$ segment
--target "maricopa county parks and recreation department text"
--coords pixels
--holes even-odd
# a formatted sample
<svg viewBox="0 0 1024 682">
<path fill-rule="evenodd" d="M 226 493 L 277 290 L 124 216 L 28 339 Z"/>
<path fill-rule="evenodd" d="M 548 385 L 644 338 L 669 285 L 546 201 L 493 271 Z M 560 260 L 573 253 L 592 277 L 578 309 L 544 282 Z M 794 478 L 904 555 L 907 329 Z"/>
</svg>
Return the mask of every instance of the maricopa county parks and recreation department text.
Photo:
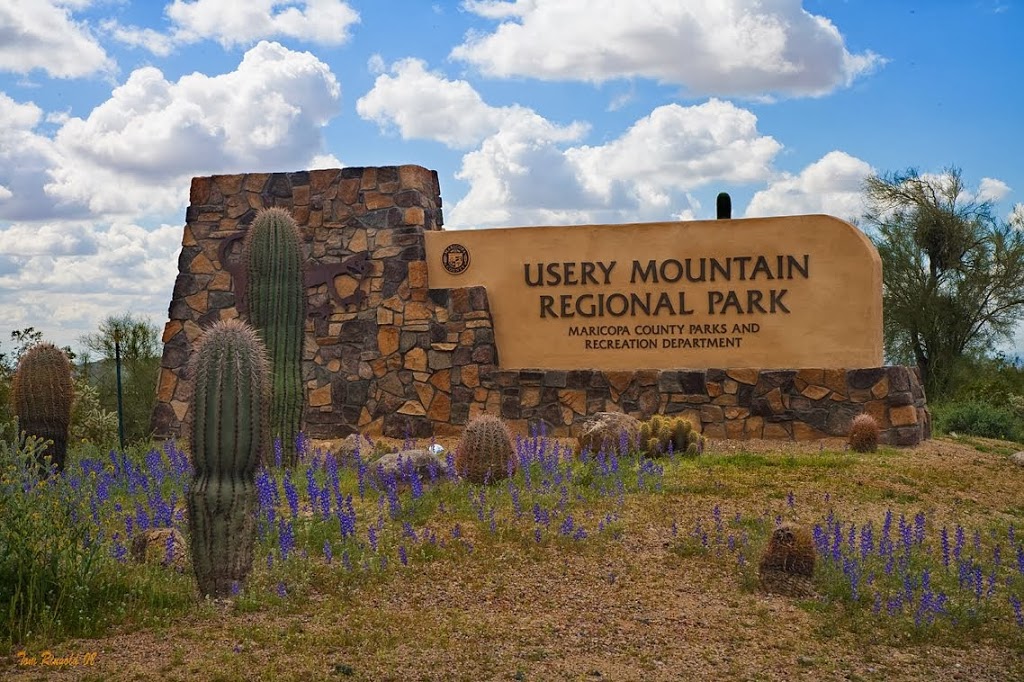
<svg viewBox="0 0 1024 682">
<path fill-rule="evenodd" d="M 795 255 L 758 256 L 735 256 L 723 258 L 693 258 L 640 261 L 634 259 L 629 267 L 629 284 L 673 284 L 684 280 L 692 283 L 715 282 L 743 282 L 809 279 L 810 254 Z M 649 317 L 693 315 L 696 310 L 688 304 L 697 305 L 693 298 L 687 302 L 687 291 L 680 290 L 675 292 L 628 292 L 538 295 L 540 318 L 635 317 L 642 314 Z M 618 261 L 571 261 L 546 263 L 524 263 L 524 281 L 528 287 L 559 287 L 589 285 L 611 285 Z M 790 313 L 786 300 L 788 288 L 711 289 L 706 291 L 707 315 Z"/>
</svg>

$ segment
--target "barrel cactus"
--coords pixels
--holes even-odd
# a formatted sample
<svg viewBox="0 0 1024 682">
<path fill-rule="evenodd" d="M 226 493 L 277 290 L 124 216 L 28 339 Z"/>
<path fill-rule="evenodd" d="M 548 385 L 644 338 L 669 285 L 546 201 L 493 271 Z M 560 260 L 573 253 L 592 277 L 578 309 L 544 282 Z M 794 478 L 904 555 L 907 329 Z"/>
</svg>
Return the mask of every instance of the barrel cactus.
<svg viewBox="0 0 1024 682">
<path fill-rule="evenodd" d="M 50 343 L 39 343 L 31 348 L 22 356 L 13 379 L 12 394 L 14 410 L 19 420 L 19 428 L 30 435 L 50 442 L 42 452 L 43 464 L 47 456 L 58 471 L 63 470 L 66 458 L 68 437 L 73 399 L 73 389 L 71 364 L 64 352 Z"/>
<path fill-rule="evenodd" d="M 251 569 L 258 499 L 254 474 L 270 444 L 267 426 L 268 396 L 268 364 L 266 348 L 253 329 L 237 319 L 215 323 L 199 340 L 188 373 L 193 379 L 189 431 L 194 469 L 188 493 L 191 556 L 201 594 L 217 597 L 227 596 L 244 581 Z"/>
<path fill-rule="evenodd" d="M 762 554 L 759 564 L 759 582 L 763 591 L 797 597 L 808 597 L 814 594 L 812 581 L 816 558 L 816 551 L 812 533 L 806 527 L 784 524 L 774 531 Z"/>
<path fill-rule="evenodd" d="M 861 414 L 853 419 L 848 437 L 848 444 L 854 451 L 861 453 L 874 452 L 877 448 L 880 435 L 880 428 L 877 422 L 871 415 L 865 414 Z"/>
<path fill-rule="evenodd" d="M 281 439 L 283 464 L 290 466 L 297 462 L 296 438 L 300 430 L 304 402 L 302 376 L 303 343 L 305 331 L 306 306 L 301 239 L 296 223 L 288 211 L 280 208 L 267 208 L 257 214 L 245 238 L 245 261 L 247 265 L 247 308 L 249 321 L 266 344 L 269 356 L 272 378 L 270 425 L 272 435 Z"/>
<path fill-rule="evenodd" d="M 702 438 L 687 420 L 654 415 L 651 419 L 640 424 L 640 446 L 651 458 L 667 453 L 671 449 L 673 453 L 694 456 L 700 453 Z"/>
<path fill-rule="evenodd" d="M 461 476 L 474 483 L 480 484 L 493 482 L 505 478 L 515 466 L 514 449 L 510 433 L 502 420 L 490 415 L 482 415 L 472 420 L 467 426 L 456 449 L 455 464 L 456 470 Z"/>
</svg>

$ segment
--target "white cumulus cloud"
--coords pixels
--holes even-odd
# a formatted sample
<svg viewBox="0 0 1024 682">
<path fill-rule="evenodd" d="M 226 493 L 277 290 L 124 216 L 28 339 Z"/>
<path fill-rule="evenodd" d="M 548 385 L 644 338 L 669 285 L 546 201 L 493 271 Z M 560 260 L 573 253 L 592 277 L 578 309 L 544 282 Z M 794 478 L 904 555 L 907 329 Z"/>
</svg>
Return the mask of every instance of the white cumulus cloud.
<svg viewBox="0 0 1024 682">
<path fill-rule="evenodd" d="M 840 151 L 832 151 L 794 175 L 786 173 L 772 180 L 766 189 L 756 192 L 746 210 L 746 217 L 810 214 L 828 214 L 847 220 L 859 218 L 863 214 L 865 206 L 862 189 L 864 180 L 875 172 L 867 162 Z"/>
<path fill-rule="evenodd" d="M 977 197 L 981 201 L 986 201 L 999 202 L 1006 198 L 1011 192 L 1011 189 L 1004 181 L 993 178 L 983 177 L 980 182 Z"/>
<path fill-rule="evenodd" d="M 71 2 L 56 0 L 4 0 L 0 5 L 0 70 L 23 74 L 39 69 L 56 78 L 75 78 L 113 69 L 113 63 L 86 24 L 74 19 L 71 10 L 85 7 L 89 2 Z"/>
<path fill-rule="evenodd" d="M 303 168 L 323 149 L 322 127 L 339 111 L 340 85 L 328 66 L 309 53 L 291 51 L 275 43 L 262 42 L 248 51 L 235 71 L 215 76 L 194 73 L 169 82 L 157 68 L 147 67 L 137 70 L 85 118 L 69 117 L 56 134 L 55 144 L 63 159 L 60 165 L 51 169 L 46 192 L 58 200 L 84 204 L 94 213 L 132 214 L 172 209 L 184 203 L 190 176 L 259 170 L 276 171 Z"/>
<path fill-rule="evenodd" d="M 884 61 L 873 52 L 850 53 L 840 32 L 827 18 L 808 13 L 797 0 L 662 0 L 478 0 L 464 3 L 466 10 L 500 23 L 489 33 L 474 32 L 450 53 L 453 58 L 472 63 L 487 75 L 501 77 L 526 76 L 549 80 L 579 80 L 598 83 L 617 78 L 644 77 L 684 86 L 698 94 L 757 96 L 776 94 L 793 96 L 826 94 L 877 68 Z"/>
<path fill-rule="evenodd" d="M 601 145 L 582 144 L 591 129 L 585 122 L 554 123 L 530 108 L 517 105 L 499 107 L 488 104 L 467 80 L 451 80 L 415 58 L 398 61 L 377 77 L 373 88 L 356 103 L 360 115 L 385 129 L 394 128 L 403 139 L 431 139 L 456 149 L 467 149 L 456 177 L 470 184 L 468 191 L 445 216 L 449 227 L 470 227 L 667 219 L 692 217 L 699 208 L 689 191 L 712 182 L 759 182 L 770 176 L 772 159 L 782 147 L 775 139 L 759 134 L 755 114 L 717 98 L 689 108 L 674 104 L 659 107 L 636 122 L 619 137 Z"/>
<path fill-rule="evenodd" d="M 171 25 L 166 33 L 158 33 L 152 29 L 121 25 L 115 21 L 106 22 L 103 27 L 117 40 L 129 45 L 143 47 L 158 55 L 167 55 L 178 45 L 194 43 L 203 40 L 214 40 L 226 48 L 249 45 L 261 39 L 286 38 L 322 45 L 335 46 L 345 43 L 351 36 L 351 28 L 360 21 L 359 13 L 343 0 L 175 0 L 164 8 Z"/>
<path fill-rule="evenodd" d="M 110 314 L 128 311 L 148 317 L 159 326 L 166 319 L 167 307 L 177 270 L 177 260 L 182 234 L 180 225 L 163 225 L 148 229 L 130 222 L 116 221 L 100 229 L 90 223 L 68 222 L 26 225 L 17 223 L 0 229 L 0 250 L 4 255 L 0 265 L 0 326 L 12 329 L 33 325 L 54 343 L 76 346 L 78 336 L 95 331 L 100 321 Z"/>
<path fill-rule="evenodd" d="M 371 91 L 357 101 L 356 108 L 361 117 L 376 123 L 384 130 L 394 125 L 403 139 L 432 139 L 454 148 L 464 149 L 473 147 L 508 124 L 532 121 L 542 134 L 575 138 L 584 131 L 578 124 L 562 131 L 541 119 L 532 110 L 520 106 L 494 107 L 485 103 L 477 91 L 466 80 L 448 80 L 440 72 L 428 71 L 425 61 L 411 58 L 395 62 L 389 71 L 378 76 Z"/>
</svg>

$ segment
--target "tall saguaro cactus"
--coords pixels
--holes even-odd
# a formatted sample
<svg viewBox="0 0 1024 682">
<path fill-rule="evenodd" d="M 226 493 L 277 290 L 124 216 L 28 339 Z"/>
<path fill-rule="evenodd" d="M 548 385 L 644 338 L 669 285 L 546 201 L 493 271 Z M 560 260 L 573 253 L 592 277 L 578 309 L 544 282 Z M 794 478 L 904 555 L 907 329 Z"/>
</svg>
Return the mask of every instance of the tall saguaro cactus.
<svg viewBox="0 0 1024 682">
<path fill-rule="evenodd" d="M 191 551 L 199 588 L 202 594 L 217 597 L 226 596 L 247 577 L 252 565 L 257 503 L 255 472 L 270 443 L 267 429 L 268 387 L 268 365 L 265 346 L 251 327 L 238 320 L 227 320 L 214 324 L 198 342 L 190 369 L 194 384 L 192 395 L 190 432 L 194 469 L 188 493 Z"/>
<path fill-rule="evenodd" d="M 259 211 L 249 229 L 245 242 L 245 259 L 247 266 L 247 306 L 249 319 L 267 346 L 271 363 L 272 383 L 271 432 L 281 439 L 284 465 L 295 465 L 297 457 L 295 441 L 300 429 L 304 401 L 301 369 L 303 348 L 306 300 L 302 264 L 301 238 L 296 223 L 288 211 L 280 208 L 270 208 Z"/>
<path fill-rule="evenodd" d="M 42 454 L 44 458 L 47 454 L 59 472 L 63 470 L 66 457 L 68 436 L 73 398 L 73 388 L 70 362 L 64 352 L 50 343 L 39 343 L 28 350 L 21 359 L 13 379 L 12 394 L 15 412 L 19 419 L 19 428 L 29 434 L 52 442 Z"/>
</svg>

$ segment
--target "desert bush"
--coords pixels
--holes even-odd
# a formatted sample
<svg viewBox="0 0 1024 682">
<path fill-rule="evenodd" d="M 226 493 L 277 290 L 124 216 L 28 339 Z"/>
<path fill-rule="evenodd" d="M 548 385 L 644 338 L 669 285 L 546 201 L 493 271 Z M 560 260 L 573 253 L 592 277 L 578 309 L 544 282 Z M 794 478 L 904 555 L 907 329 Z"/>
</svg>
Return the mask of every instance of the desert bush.
<svg viewBox="0 0 1024 682">
<path fill-rule="evenodd" d="M 937 427 L 942 432 L 1019 441 L 1024 433 L 1021 421 L 1009 408 L 996 406 L 986 402 L 975 400 L 959 403 L 950 403 L 933 407 Z"/>
</svg>

